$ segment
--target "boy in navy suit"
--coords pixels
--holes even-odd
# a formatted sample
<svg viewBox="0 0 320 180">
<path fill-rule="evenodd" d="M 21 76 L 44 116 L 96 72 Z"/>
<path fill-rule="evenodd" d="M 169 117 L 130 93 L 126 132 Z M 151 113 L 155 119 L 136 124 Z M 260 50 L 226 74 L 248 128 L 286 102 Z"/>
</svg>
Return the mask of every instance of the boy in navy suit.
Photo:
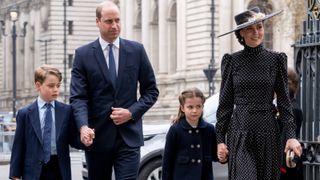
<svg viewBox="0 0 320 180">
<path fill-rule="evenodd" d="M 30 105 L 19 110 L 16 118 L 17 124 L 17 128 L 15 134 L 10 164 L 10 178 L 16 180 L 16 179 L 31 180 L 71 180 L 71 172 L 69 150 L 69 144 L 74 146 L 76 141 L 73 125 L 72 111 L 71 106 L 61 103 L 56 100 L 58 96 L 62 78 L 61 72 L 57 69 L 47 65 L 43 65 L 36 69 L 35 74 L 35 86 L 39 94 L 38 98 Z"/>
</svg>

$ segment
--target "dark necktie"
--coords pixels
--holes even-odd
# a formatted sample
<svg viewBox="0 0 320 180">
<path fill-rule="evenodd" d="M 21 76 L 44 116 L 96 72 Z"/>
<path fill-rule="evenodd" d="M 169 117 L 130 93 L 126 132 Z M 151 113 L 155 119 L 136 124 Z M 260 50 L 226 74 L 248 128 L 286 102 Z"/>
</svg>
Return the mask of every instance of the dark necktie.
<svg viewBox="0 0 320 180">
<path fill-rule="evenodd" d="M 45 106 L 46 107 L 44 123 L 45 123 L 43 133 L 43 143 L 44 157 L 44 161 L 45 163 L 49 162 L 51 154 L 51 137 L 52 121 L 52 114 L 51 110 L 52 106 L 50 103 L 46 103 Z"/>
<path fill-rule="evenodd" d="M 116 79 L 117 77 L 116 72 L 116 68 L 115 61 L 112 49 L 113 45 L 114 44 L 110 44 L 108 45 L 109 47 L 109 68 L 110 78 L 112 82 L 114 88 L 116 88 Z"/>
</svg>

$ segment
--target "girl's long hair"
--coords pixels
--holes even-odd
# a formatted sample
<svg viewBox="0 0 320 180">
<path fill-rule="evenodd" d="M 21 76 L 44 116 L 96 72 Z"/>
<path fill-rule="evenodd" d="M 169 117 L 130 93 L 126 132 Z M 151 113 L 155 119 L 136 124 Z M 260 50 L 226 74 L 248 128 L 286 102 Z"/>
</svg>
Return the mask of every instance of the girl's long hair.
<svg viewBox="0 0 320 180">
<path fill-rule="evenodd" d="M 194 87 L 194 88 L 187 89 L 182 92 L 179 96 L 179 108 L 177 116 L 173 119 L 173 123 L 177 123 L 181 118 L 185 117 L 185 113 L 181 110 L 181 106 L 184 106 L 185 102 L 187 98 L 192 98 L 197 97 L 201 98 L 202 102 L 202 105 L 204 105 L 205 100 L 205 96 L 203 94 L 199 89 Z"/>
</svg>

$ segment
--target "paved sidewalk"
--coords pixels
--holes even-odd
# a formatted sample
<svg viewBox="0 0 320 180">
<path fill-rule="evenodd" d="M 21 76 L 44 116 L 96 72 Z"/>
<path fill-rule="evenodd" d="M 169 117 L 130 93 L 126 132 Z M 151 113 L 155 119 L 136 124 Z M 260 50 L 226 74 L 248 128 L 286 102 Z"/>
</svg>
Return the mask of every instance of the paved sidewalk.
<svg viewBox="0 0 320 180">
<path fill-rule="evenodd" d="M 9 164 L 10 160 L 10 153 L 0 153 L 0 165 L 5 165 Z"/>
<path fill-rule="evenodd" d="M 81 172 L 82 168 L 82 157 L 83 153 L 81 152 L 71 152 L 70 157 L 71 155 L 71 161 L 72 175 L 72 179 L 75 180 L 81 180 L 82 178 Z M 9 166 L 10 154 L 6 154 L 0 153 L 0 180 L 8 180 L 9 172 Z"/>
</svg>

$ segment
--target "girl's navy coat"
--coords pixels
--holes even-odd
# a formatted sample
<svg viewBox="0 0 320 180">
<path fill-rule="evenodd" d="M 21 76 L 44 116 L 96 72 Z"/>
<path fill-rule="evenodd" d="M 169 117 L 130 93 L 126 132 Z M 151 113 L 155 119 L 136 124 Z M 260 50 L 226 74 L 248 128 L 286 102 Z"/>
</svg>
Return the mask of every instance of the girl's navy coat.
<svg viewBox="0 0 320 180">
<path fill-rule="evenodd" d="M 217 150 L 215 130 L 213 125 L 206 122 L 201 118 L 199 121 L 197 128 L 192 128 L 188 123 L 184 117 L 176 123 L 171 126 L 167 134 L 162 167 L 163 169 L 163 175 L 162 179 L 165 180 L 213 180 L 212 161 L 217 161 L 217 155 L 216 150 Z"/>
</svg>

